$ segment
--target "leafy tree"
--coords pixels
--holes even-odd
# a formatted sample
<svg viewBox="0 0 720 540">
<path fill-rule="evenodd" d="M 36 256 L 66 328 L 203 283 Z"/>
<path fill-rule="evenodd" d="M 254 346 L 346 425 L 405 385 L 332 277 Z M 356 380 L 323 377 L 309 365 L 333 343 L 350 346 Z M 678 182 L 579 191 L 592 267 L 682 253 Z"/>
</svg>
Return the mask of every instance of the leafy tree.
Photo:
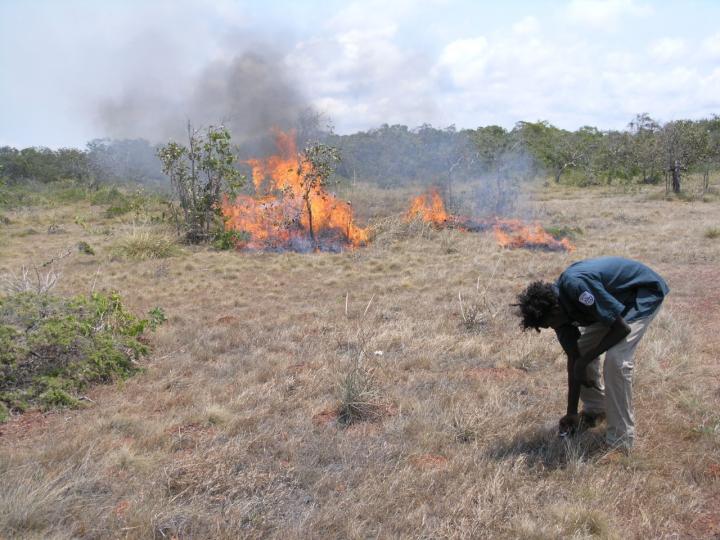
<svg viewBox="0 0 720 540">
<path fill-rule="evenodd" d="M 561 177 L 567 170 L 578 166 L 584 157 L 583 148 L 579 145 L 571 132 L 557 128 L 546 122 L 519 122 L 515 130 L 522 135 L 524 142 L 541 165 L 551 173 L 556 183 L 560 182 Z"/>
<path fill-rule="evenodd" d="M 631 137 L 630 158 L 634 165 L 634 173 L 639 174 L 643 183 L 656 183 L 662 170 L 662 162 L 659 135 L 661 127 L 659 123 L 653 119 L 646 113 L 637 115 L 628 126 Z"/>
<path fill-rule="evenodd" d="M 703 181 L 703 194 L 709 190 L 709 177 L 711 169 L 718 169 L 720 166 L 720 116 L 714 115 L 711 119 L 705 120 L 700 122 L 701 126 L 707 133 L 707 147 L 703 155 L 702 163 Z"/>
<path fill-rule="evenodd" d="M 231 136 L 229 131 L 222 126 L 216 127 L 212 126 L 203 131 L 194 129 L 188 123 L 188 146 L 173 142 L 159 148 L 158 155 L 162 163 L 164 173 L 169 177 L 183 213 L 183 226 L 185 230 L 185 236 L 188 242 L 198 243 L 210 240 L 221 227 L 219 217 L 222 192 L 233 192 L 244 185 L 245 179 L 234 166 L 236 158 L 231 150 Z"/>
<path fill-rule="evenodd" d="M 302 196 L 308 216 L 309 230 L 312 242 L 316 242 L 315 230 L 313 223 L 313 212 L 312 203 L 313 197 L 321 197 L 327 185 L 328 181 L 341 159 L 339 149 L 320 142 L 307 146 L 301 156 L 299 164 L 299 172 Z"/>
<path fill-rule="evenodd" d="M 634 169 L 631 152 L 632 144 L 632 140 L 629 132 L 616 131 L 612 130 L 603 133 L 598 142 L 595 153 L 592 160 L 594 164 L 594 168 L 598 174 L 605 176 L 607 185 L 611 184 L 615 178 L 628 179 L 632 178 Z"/>
<path fill-rule="evenodd" d="M 682 172 L 690 169 L 703 160 L 708 151 L 708 133 L 699 124 L 689 120 L 679 120 L 666 123 L 660 133 L 663 162 L 666 170 L 671 175 L 671 185 L 674 193 L 679 193 L 681 189 L 681 180 Z"/>
</svg>

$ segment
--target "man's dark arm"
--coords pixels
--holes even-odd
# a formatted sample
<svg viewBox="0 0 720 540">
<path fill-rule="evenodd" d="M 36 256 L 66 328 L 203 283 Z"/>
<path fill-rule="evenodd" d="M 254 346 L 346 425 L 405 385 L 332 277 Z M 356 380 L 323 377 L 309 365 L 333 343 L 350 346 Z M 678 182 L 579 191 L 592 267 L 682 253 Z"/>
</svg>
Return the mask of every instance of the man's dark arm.
<svg viewBox="0 0 720 540">
<path fill-rule="evenodd" d="M 567 407 L 567 416 L 578 415 L 578 407 L 581 388 L 581 381 L 576 378 L 574 370 L 575 365 L 578 360 L 578 356 L 573 356 L 575 357 L 568 356 L 567 370 L 568 372 L 568 384 Z"/>
<path fill-rule="evenodd" d="M 580 357 L 579 349 L 577 344 L 580 333 L 576 327 L 571 325 L 565 325 L 555 330 L 560 343 L 567 356 L 568 388 L 568 393 L 567 416 L 577 415 L 581 384 L 575 378 L 575 372 L 574 368 L 576 363 Z"/>
</svg>

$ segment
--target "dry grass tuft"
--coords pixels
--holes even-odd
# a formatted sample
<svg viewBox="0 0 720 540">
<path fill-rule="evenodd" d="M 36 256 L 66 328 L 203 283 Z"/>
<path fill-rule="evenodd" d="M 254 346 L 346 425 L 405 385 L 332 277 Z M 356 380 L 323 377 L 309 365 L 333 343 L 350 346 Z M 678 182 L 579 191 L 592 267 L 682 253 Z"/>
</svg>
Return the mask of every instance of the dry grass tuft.
<svg viewBox="0 0 720 540">
<path fill-rule="evenodd" d="M 134 227 L 130 232 L 116 242 L 112 249 L 112 253 L 116 256 L 126 259 L 135 260 L 158 259 L 170 257 L 178 254 L 180 250 L 174 238 L 168 234 L 163 232 L 158 232 L 148 228 L 142 227 Z"/>
<path fill-rule="evenodd" d="M 339 403 L 337 410 L 337 417 L 340 424 L 347 426 L 356 422 L 376 420 L 380 417 L 383 409 L 378 388 L 372 371 L 358 362 L 353 365 L 338 383 Z"/>
</svg>

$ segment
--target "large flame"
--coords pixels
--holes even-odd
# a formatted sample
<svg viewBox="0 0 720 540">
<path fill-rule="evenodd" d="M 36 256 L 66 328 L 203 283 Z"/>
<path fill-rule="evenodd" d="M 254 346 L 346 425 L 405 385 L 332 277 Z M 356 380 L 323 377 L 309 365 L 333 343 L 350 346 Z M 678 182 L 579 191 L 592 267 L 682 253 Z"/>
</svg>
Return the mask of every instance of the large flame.
<svg viewBox="0 0 720 540">
<path fill-rule="evenodd" d="M 450 214 L 446 211 L 444 203 L 437 189 L 432 188 L 427 192 L 414 198 L 405 217 L 407 221 L 419 219 L 438 228 L 450 227 L 466 231 L 477 232 L 493 229 L 498 243 L 501 247 L 510 248 L 517 248 L 540 249 L 552 251 L 573 251 L 574 247 L 568 238 L 557 239 L 550 234 L 538 223 L 527 224 L 519 220 L 497 218 L 484 220 Z"/>
<path fill-rule="evenodd" d="M 368 231 L 357 226 L 353 221 L 352 208 L 349 202 L 340 200 L 320 187 L 306 188 L 304 182 L 312 166 L 297 151 L 294 131 L 283 133 L 278 130 L 275 134 L 279 153 L 264 159 L 251 159 L 247 162 L 252 168 L 252 178 L 256 193 L 266 193 L 261 197 L 241 195 L 234 200 L 224 199 L 221 207 L 227 229 L 246 233 L 248 239 L 238 244 L 239 248 L 259 250 L 323 250 L 338 251 L 346 247 L 357 247 L 368 242 Z"/>
</svg>

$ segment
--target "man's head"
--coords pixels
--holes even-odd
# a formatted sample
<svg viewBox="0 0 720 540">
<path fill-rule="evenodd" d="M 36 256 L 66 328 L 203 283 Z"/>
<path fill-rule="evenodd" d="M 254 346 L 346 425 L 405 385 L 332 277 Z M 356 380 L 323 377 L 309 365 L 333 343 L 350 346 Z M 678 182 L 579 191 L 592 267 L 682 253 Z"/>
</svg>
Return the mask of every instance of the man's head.
<svg viewBox="0 0 720 540">
<path fill-rule="evenodd" d="M 555 327 L 565 322 L 565 316 L 559 304 L 558 295 L 555 288 L 551 283 L 537 281 L 530 284 L 517 298 L 518 315 L 522 317 L 521 325 L 526 329 L 533 328 L 539 332 L 541 328 Z"/>
</svg>

